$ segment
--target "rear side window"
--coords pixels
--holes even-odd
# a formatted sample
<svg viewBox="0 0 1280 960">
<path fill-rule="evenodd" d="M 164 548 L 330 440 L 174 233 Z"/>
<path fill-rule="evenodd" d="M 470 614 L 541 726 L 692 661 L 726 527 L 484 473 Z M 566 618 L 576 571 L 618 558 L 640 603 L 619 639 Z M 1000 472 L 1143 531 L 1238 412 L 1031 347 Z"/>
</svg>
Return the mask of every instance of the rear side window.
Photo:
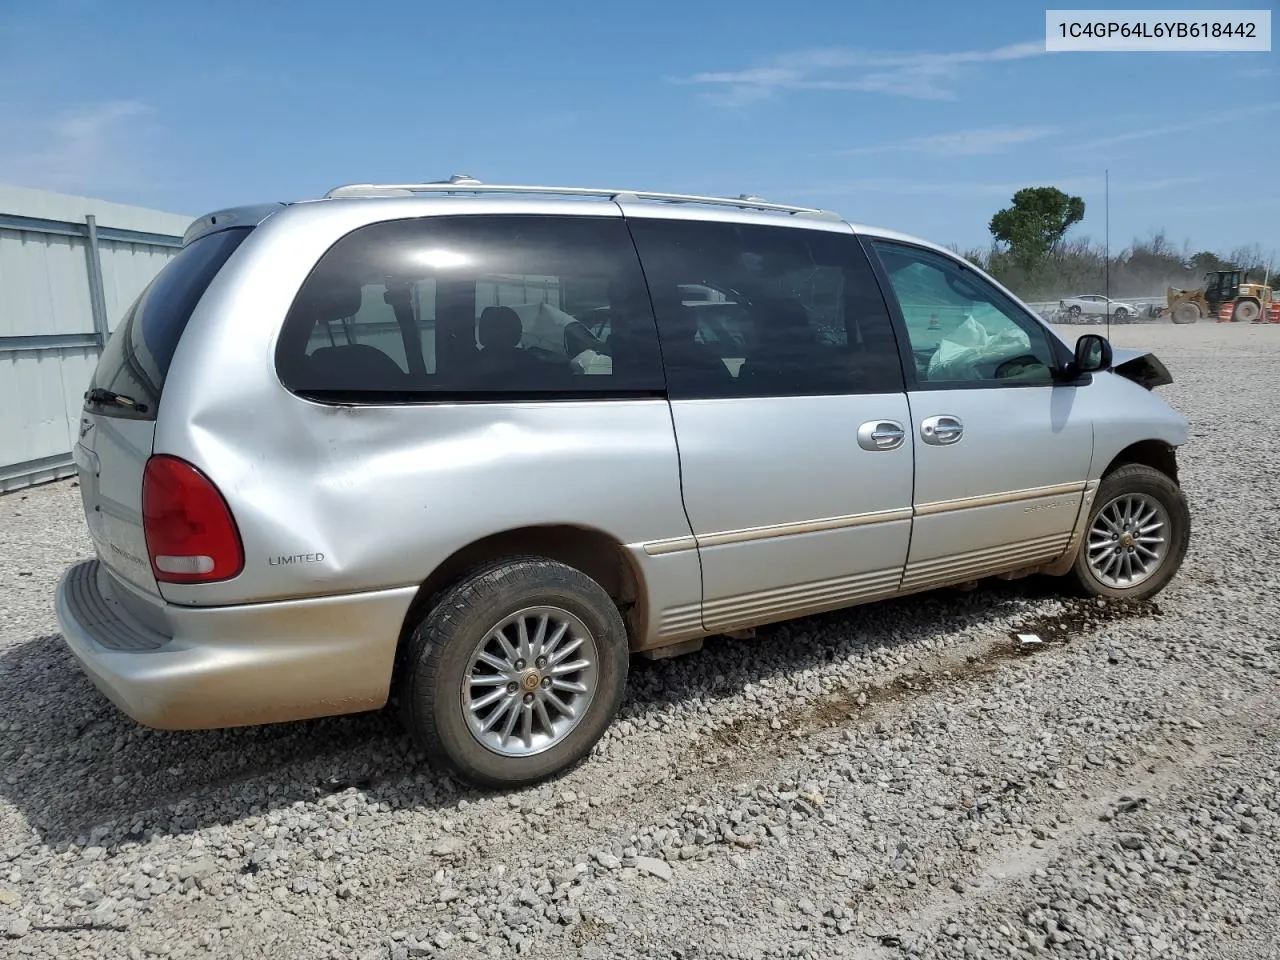
<svg viewBox="0 0 1280 960">
<path fill-rule="evenodd" d="M 128 398 L 145 410 L 113 405 L 95 409 L 96 413 L 154 420 L 170 364 L 179 341 L 197 304 L 214 278 L 252 229 L 239 228 L 221 231 L 196 239 L 185 247 L 162 269 L 131 306 L 107 342 L 94 374 L 90 390 L 102 389 Z"/>
<path fill-rule="evenodd" d="M 863 248 L 853 235 L 799 228 L 681 220 L 635 219 L 630 224 L 653 296 L 671 399 L 889 393 L 905 389 L 895 336 L 887 308 Z"/>
<path fill-rule="evenodd" d="M 287 389 L 315 400 L 389 402 L 658 395 L 664 387 L 656 330 L 638 259 L 624 222 L 611 218 L 506 215 L 425 218 L 375 223 L 344 236 L 324 255 L 304 283 L 288 315 L 276 350 L 277 370 Z"/>
</svg>

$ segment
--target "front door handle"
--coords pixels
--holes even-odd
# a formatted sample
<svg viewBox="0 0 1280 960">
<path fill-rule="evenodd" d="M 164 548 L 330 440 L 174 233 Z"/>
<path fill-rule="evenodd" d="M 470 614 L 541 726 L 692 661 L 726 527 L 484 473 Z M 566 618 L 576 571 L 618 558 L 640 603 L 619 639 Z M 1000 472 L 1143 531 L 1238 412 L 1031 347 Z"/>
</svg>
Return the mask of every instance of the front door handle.
<svg viewBox="0 0 1280 960">
<path fill-rule="evenodd" d="M 882 451 L 896 449 L 902 445 L 906 437 L 906 433 L 901 423 L 889 420 L 867 421 L 860 425 L 857 432 L 858 443 L 861 448 L 870 451 Z"/>
<path fill-rule="evenodd" d="M 961 440 L 963 433 L 963 425 L 958 417 L 947 415 L 940 415 L 927 418 L 923 420 L 920 427 L 921 437 L 926 444 L 941 446 L 953 444 Z"/>
</svg>

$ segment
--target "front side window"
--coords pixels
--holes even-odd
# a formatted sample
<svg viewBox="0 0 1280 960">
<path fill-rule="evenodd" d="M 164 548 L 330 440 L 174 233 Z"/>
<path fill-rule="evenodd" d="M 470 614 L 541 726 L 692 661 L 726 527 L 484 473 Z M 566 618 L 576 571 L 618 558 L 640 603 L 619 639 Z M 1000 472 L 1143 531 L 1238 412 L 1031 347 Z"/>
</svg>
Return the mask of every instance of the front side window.
<svg viewBox="0 0 1280 960">
<path fill-rule="evenodd" d="M 652 293 L 671 399 L 885 393 L 904 390 L 899 357 L 888 311 L 862 248 L 851 234 L 796 228 L 685 220 L 636 219 L 630 224 Z"/>
<path fill-rule="evenodd" d="M 907 330 L 919 384 L 972 384 L 1011 385 L 1019 383 L 1045 384 L 1052 382 L 1056 359 L 1046 330 L 988 282 L 961 264 L 935 252 L 896 242 L 873 240 L 872 244 L 880 259 L 899 302 Z"/>
<path fill-rule="evenodd" d="M 614 218 L 509 215 L 422 218 L 372 224 L 345 236 L 324 255 L 303 285 L 289 313 L 277 349 L 277 367 L 283 383 L 296 393 L 318 399 L 418 400 L 658 394 L 664 387 L 656 331 L 637 257 L 624 222 Z"/>
</svg>

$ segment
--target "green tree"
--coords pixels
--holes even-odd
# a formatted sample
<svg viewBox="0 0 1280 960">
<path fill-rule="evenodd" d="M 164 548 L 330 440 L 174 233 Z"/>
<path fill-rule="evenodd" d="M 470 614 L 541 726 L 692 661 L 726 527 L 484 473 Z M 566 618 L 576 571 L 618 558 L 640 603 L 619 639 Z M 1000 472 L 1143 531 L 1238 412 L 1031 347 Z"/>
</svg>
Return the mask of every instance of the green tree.
<svg viewBox="0 0 1280 960">
<path fill-rule="evenodd" d="M 1231 268 L 1231 264 L 1212 251 L 1200 251 L 1192 256 L 1189 261 L 1189 268 L 1197 281 L 1206 273 Z"/>
<path fill-rule="evenodd" d="M 997 242 L 1007 245 L 1010 258 L 1025 271 L 1032 272 L 1042 264 L 1069 228 L 1083 219 L 1086 205 L 1081 197 L 1069 195 L 1054 187 L 1028 187 L 1015 192 L 1010 206 L 997 212 L 990 221 L 989 230 Z"/>
</svg>

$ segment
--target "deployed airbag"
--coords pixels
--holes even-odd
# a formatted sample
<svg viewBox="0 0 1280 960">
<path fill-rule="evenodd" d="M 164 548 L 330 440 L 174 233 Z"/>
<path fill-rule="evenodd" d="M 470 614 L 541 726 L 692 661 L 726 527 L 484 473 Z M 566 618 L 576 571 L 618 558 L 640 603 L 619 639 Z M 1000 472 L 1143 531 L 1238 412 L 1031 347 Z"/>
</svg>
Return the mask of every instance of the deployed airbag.
<svg viewBox="0 0 1280 960">
<path fill-rule="evenodd" d="M 985 379 L 990 377 L 989 371 L 1001 362 L 1030 352 L 1030 341 L 1025 332 L 1016 328 L 993 334 L 970 314 L 942 340 L 929 362 L 928 379 L 939 381 L 960 381 Z"/>
</svg>

